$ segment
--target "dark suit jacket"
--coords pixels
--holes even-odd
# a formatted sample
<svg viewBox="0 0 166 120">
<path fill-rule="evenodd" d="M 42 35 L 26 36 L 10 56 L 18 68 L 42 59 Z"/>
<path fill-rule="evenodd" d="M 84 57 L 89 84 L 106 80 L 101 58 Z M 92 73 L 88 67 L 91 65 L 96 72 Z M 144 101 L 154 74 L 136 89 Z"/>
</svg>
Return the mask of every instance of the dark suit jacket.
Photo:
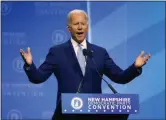
<svg viewBox="0 0 166 120">
<path fill-rule="evenodd" d="M 24 68 L 26 73 L 29 79 L 32 83 L 41 83 L 47 80 L 52 73 L 56 76 L 58 83 L 57 105 L 57 109 L 60 102 L 61 94 L 62 93 L 76 93 L 81 80 L 84 79 L 80 92 L 83 93 L 100 93 L 102 92 L 101 85 L 102 80 L 101 78 L 96 71 L 95 66 L 89 56 L 87 59 L 86 71 L 85 76 L 83 76 L 72 45 L 70 40 L 60 45 L 54 46 L 50 48 L 49 53 L 48 53 L 44 62 L 38 69 L 36 68 L 34 62 L 27 71 L 26 66 L 25 64 Z M 105 75 L 109 78 L 116 83 L 123 84 L 127 83 L 134 79 L 136 77 L 141 74 L 142 68 L 138 69 L 134 67 L 134 63 L 125 70 L 123 70 L 115 64 L 113 60 L 109 57 L 109 55 L 105 49 L 101 47 L 91 44 L 87 41 L 87 49 L 93 50 L 93 57 L 96 63 L 96 66 L 99 71 L 101 75 Z"/>
</svg>

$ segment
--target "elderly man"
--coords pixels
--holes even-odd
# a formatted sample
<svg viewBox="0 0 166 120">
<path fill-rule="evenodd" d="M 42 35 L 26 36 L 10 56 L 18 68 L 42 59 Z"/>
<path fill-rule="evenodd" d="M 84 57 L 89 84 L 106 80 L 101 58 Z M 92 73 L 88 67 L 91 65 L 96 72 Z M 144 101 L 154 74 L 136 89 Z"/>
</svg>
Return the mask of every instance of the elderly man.
<svg viewBox="0 0 166 120">
<path fill-rule="evenodd" d="M 57 104 L 55 112 L 52 119 L 59 120 L 70 120 L 68 119 L 75 120 L 85 119 L 87 118 L 94 119 L 98 118 L 99 119 L 119 120 L 126 119 L 128 115 L 109 115 L 105 116 L 87 115 L 63 115 L 61 112 L 61 93 L 78 93 L 76 92 L 85 93 L 102 93 L 101 84 L 102 80 L 97 71 L 96 70 L 96 66 L 101 76 L 105 75 L 113 81 L 120 84 L 125 84 L 129 82 L 141 74 L 142 70 L 142 66 L 149 60 L 150 54 L 144 56 L 144 52 L 141 52 L 133 63 L 127 69 L 123 70 L 115 64 L 113 60 L 109 55 L 105 49 L 96 45 L 89 43 L 86 39 L 86 35 L 88 31 L 88 17 L 86 13 L 82 10 L 71 10 L 68 15 L 68 22 L 67 26 L 68 30 L 71 34 L 71 38 L 67 42 L 60 45 L 55 46 L 51 47 L 47 55 L 45 60 L 42 65 L 37 69 L 32 59 L 32 55 L 29 46 L 26 53 L 20 48 L 20 52 L 25 62 L 24 68 L 27 75 L 29 79 L 32 83 L 41 83 L 47 80 L 53 72 L 57 79 L 58 85 Z M 84 57 L 82 50 L 87 49 L 93 52 L 93 60 L 95 61 L 95 65 L 91 58 L 92 57 Z"/>
</svg>

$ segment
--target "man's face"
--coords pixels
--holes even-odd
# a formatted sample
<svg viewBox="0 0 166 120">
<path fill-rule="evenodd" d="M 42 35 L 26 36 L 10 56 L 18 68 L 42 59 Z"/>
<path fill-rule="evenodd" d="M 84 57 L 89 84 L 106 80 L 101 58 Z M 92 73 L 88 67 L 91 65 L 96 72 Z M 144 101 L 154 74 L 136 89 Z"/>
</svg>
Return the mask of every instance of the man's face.
<svg viewBox="0 0 166 120">
<path fill-rule="evenodd" d="M 73 39 L 79 43 L 80 43 L 85 39 L 87 31 L 88 31 L 88 22 L 85 14 L 83 13 L 73 13 L 71 16 L 70 21 L 68 27 L 69 32 L 71 32 L 71 35 Z"/>
</svg>

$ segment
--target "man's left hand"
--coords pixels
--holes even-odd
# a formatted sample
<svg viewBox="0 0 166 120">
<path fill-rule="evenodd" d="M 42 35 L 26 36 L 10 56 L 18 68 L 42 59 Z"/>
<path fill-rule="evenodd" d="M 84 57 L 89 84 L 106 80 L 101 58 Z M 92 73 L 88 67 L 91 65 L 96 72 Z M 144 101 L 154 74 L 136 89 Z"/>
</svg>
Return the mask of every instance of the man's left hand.
<svg viewBox="0 0 166 120">
<path fill-rule="evenodd" d="M 139 68 L 140 67 L 141 67 L 146 64 L 150 57 L 150 54 L 146 54 L 144 57 L 144 51 L 142 51 L 138 57 L 136 59 L 135 64 L 134 62 L 135 67 Z"/>
</svg>

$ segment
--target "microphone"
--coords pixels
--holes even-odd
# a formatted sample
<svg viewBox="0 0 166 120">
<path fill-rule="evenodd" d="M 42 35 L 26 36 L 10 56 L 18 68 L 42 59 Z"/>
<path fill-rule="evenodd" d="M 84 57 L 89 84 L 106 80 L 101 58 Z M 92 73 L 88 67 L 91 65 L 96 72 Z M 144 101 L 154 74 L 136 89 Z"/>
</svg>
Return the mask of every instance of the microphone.
<svg viewBox="0 0 166 120">
<path fill-rule="evenodd" d="M 114 94 L 118 93 L 112 86 L 112 85 L 107 82 L 101 75 L 98 70 L 96 66 L 96 63 L 94 59 L 93 58 L 93 51 L 91 50 L 83 49 L 83 52 L 84 56 L 88 56 L 91 57 L 92 60 L 94 65 L 95 65 L 96 72 L 97 72 L 100 78 L 104 80 L 104 81 L 113 92 Z"/>
<path fill-rule="evenodd" d="M 80 93 L 80 91 L 82 84 L 84 80 L 83 77 L 80 83 L 78 88 L 77 93 Z"/>
</svg>

